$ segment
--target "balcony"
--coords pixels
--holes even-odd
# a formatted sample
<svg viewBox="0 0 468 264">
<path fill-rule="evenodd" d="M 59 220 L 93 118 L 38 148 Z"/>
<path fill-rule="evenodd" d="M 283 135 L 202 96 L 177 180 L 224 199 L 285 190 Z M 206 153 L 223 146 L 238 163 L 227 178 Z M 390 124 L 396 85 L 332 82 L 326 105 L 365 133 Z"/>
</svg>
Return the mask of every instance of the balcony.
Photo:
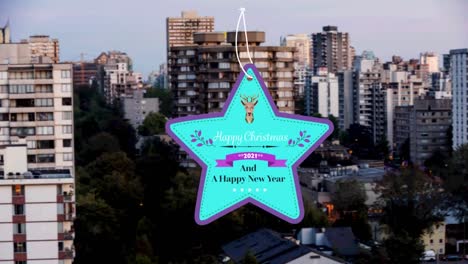
<svg viewBox="0 0 468 264">
<path fill-rule="evenodd" d="M 64 231 L 66 232 L 58 233 L 58 240 L 73 240 L 74 238 L 74 233 L 71 231 Z"/>
<path fill-rule="evenodd" d="M 23 204 L 25 203 L 25 199 L 24 195 L 13 195 L 12 198 L 12 203 L 15 204 Z"/>
<path fill-rule="evenodd" d="M 27 222 L 25 220 L 25 215 L 13 215 L 12 220 L 13 223 L 23 223 Z"/>
<path fill-rule="evenodd" d="M 66 248 L 62 251 L 59 251 L 59 259 L 73 259 L 74 257 L 74 251 L 68 248 Z"/>
<path fill-rule="evenodd" d="M 26 242 L 26 234 L 14 234 L 13 237 L 13 239 L 15 243 L 19 243 Z"/>
<path fill-rule="evenodd" d="M 25 261 L 23 262 L 27 261 L 27 253 L 25 252 L 15 252 L 14 255 L 14 261 Z"/>
</svg>

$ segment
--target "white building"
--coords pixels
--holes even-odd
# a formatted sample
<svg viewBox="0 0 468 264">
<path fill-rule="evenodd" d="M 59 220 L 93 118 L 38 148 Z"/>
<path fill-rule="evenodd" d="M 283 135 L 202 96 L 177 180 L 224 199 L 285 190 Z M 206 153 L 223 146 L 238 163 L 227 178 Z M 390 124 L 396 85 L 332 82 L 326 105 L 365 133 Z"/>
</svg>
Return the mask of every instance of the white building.
<svg viewBox="0 0 468 264">
<path fill-rule="evenodd" d="M 20 64 L 14 64 L 10 59 L 8 64 L 0 64 L 0 264 L 32 263 L 71 264 L 74 256 L 73 244 L 74 188 L 73 111 L 72 64 L 33 63 L 34 58 L 25 56 L 30 54 L 30 50 L 21 48 L 25 44 L 1 44 L 0 49 L 0 58 L 30 58 Z"/>
<path fill-rule="evenodd" d="M 118 99 L 126 94 L 131 94 L 133 90 L 140 89 L 143 85 L 142 74 L 131 71 L 128 62 L 108 62 L 104 67 L 105 74 L 104 81 L 104 92 L 106 100 L 109 104 Z"/>
<path fill-rule="evenodd" d="M 308 76 L 306 82 L 305 100 L 306 110 L 306 115 L 311 115 L 315 113 L 320 113 L 323 117 L 327 117 L 330 115 L 337 117 L 339 117 L 339 94 L 338 79 L 333 73 L 329 73 L 325 67 L 318 69 L 316 76 Z"/>
<path fill-rule="evenodd" d="M 25 137 L 28 148 L 28 163 L 30 168 L 48 168 L 73 169 L 73 119 L 72 64 L 14 64 L 4 65 L 0 64 L 0 144 L 9 144 Z"/>
<path fill-rule="evenodd" d="M 430 73 L 439 72 L 439 61 L 438 54 L 433 52 L 426 52 L 420 54 L 420 64 L 424 64 L 428 65 L 428 70 Z"/>
<path fill-rule="evenodd" d="M 74 180 L 70 170 L 58 170 L 54 169 L 42 170 L 31 170 L 27 160 L 27 145 L 23 138 L 18 144 L 6 145 L 1 147 L 0 152 L 3 158 L 3 167 L 0 173 L 0 264 L 32 263 L 63 264 L 71 264 L 74 257 L 73 240 L 73 220 L 75 216 Z"/>
<path fill-rule="evenodd" d="M 122 98 L 124 114 L 126 119 L 130 121 L 129 122 L 136 130 L 142 124 L 148 114 L 152 112 L 157 113 L 159 112 L 159 98 L 144 98 L 145 90 L 143 89 L 138 89 L 133 91 L 133 93 Z"/>
<path fill-rule="evenodd" d="M 450 51 L 450 61 L 451 69 L 450 73 L 452 81 L 452 115 L 453 137 L 453 147 L 454 149 L 463 144 L 468 143 L 468 49 L 458 49 Z"/>
</svg>

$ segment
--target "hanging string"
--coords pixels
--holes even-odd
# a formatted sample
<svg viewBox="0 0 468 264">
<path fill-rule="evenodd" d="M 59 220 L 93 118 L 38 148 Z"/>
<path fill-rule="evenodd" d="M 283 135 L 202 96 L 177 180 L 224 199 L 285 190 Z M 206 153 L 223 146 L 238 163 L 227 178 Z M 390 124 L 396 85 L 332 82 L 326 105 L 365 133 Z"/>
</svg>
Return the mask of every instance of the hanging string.
<svg viewBox="0 0 468 264">
<path fill-rule="evenodd" d="M 246 43 L 247 53 L 250 63 L 253 64 L 253 62 L 250 54 L 249 47 L 246 24 L 245 15 L 245 8 L 240 8 L 240 13 L 237 24 L 235 38 L 235 48 L 237 59 L 241 69 L 247 77 L 249 79 L 253 79 L 253 77 L 246 72 L 240 60 L 238 49 L 238 32 L 240 24 L 241 19 L 242 17 L 244 27 L 245 39 Z"/>
</svg>

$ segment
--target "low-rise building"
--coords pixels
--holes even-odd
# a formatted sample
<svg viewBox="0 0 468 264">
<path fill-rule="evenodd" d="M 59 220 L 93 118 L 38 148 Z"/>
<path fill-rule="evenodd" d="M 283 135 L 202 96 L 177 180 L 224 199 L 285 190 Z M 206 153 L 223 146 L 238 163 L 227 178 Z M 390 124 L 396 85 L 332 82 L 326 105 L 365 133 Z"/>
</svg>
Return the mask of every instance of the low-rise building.
<svg viewBox="0 0 468 264">
<path fill-rule="evenodd" d="M 124 118 L 128 120 L 131 125 L 136 129 L 142 124 L 148 114 L 152 112 L 157 113 L 159 112 L 159 98 L 144 98 L 145 90 L 143 89 L 136 89 L 138 90 L 133 90 L 131 94 L 123 96 L 121 99 L 124 112 Z"/>
</svg>

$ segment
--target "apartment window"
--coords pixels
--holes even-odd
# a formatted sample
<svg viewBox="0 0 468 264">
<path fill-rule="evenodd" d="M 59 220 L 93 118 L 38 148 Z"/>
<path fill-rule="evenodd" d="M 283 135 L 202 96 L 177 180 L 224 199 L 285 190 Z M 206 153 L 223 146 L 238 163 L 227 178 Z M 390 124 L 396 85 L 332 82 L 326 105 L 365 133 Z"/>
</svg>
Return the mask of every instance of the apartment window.
<svg viewBox="0 0 468 264">
<path fill-rule="evenodd" d="M 6 72 L 0 72 L 0 79 L 4 80 L 8 79 L 8 73 Z"/>
<path fill-rule="evenodd" d="M 7 136 L 9 135 L 9 128 L 7 127 L 0 127 L 0 135 Z"/>
<path fill-rule="evenodd" d="M 15 185 L 13 186 L 12 187 L 12 195 L 15 196 L 20 196 L 24 195 L 24 185 Z"/>
<path fill-rule="evenodd" d="M 0 85 L 0 93 L 8 93 L 8 86 L 6 85 Z"/>
<path fill-rule="evenodd" d="M 14 243 L 14 252 L 17 253 L 25 253 L 27 249 L 26 248 L 26 242 L 21 242 L 17 243 Z"/>
<path fill-rule="evenodd" d="M 62 203 L 58 203 L 57 206 L 57 214 L 64 214 L 64 204 Z"/>
<path fill-rule="evenodd" d="M 62 115 L 62 119 L 65 120 L 71 120 L 72 118 L 72 112 L 70 111 L 65 111 L 67 112 L 63 112 Z"/>
<path fill-rule="evenodd" d="M 52 93 L 53 91 L 53 89 L 52 85 L 36 85 L 35 90 L 36 93 Z"/>
<path fill-rule="evenodd" d="M 71 78 L 71 74 L 70 70 L 62 70 L 61 73 L 61 78 Z"/>
<path fill-rule="evenodd" d="M 61 89 L 62 92 L 71 92 L 72 88 L 71 89 L 71 84 L 62 84 Z"/>
<path fill-rule="evenodd" d="M 63 139 L 63 147 L 71 147 L 72 140 L 70 139 Z"/>
<path fill-rule="evenodd" d="M 52 71 L 36 71 L 35 74 L 35 79 L 52 79 Z"/>
<path fill-rule="evenodd" d="M 52 121 L 54 120 L 53 115 L 53 113 L 51 112 L 38 112 L 37 115 L 37 120 L 40 121 Z"/>
<path fill-rule="evenodd" d="M 42 98 L 38 99 L 35 99 L 35 106 L 40 107 L 48 107 L 53 106 L 53 99 L 51 98 Z"/>
<path fill-rule="evenodd" d="M 27 142 L 27 148 L 30 149 L 36 149 L 36 141 L 32 140 L 28 141 Z"/>
<path fill-rule="evenodd" d="M 58 229 L 58 233 L 63 233 L 64 231 L 63 222 L 58 222 L 57 225 Z M 60 194 L 62 194 L 61 191 Z"/>
<path fill-rule="evenodd" d="M 219 63 L 219 69 L 230 69 L 230 63 L 226 62 L 223 62 Z"/>
<path fill-rule="evenodd" d="M 15 261 L 15 264 L 27 264 L 27 261 Z"/>
<path fill-rule="evenodd" d="M 63 161 L 72 161 L 73 159 L 73 154 L 71 153 L 63 153 Z"/>
<path fill-rule="evenodd" d="M 11 118 L 7 115 L 9 114 L 0 114 L 0 121 L 9 121 L 10 119 Z"/>
<path fill-rule="evenodd" d="M 433 244 L 433 239 L 430 239 L 430 244 Z"/>
<path fill-rule="evenodd" d="M 71 134 L 72 132 L 72 126 L 70 125 L 64 125 L 62 128 L 62 133 L 65 134 Z"/>
<path fill-rule="evenodd" d="M 27 155 L 27 162 L 30 163 L 36 163 L 36 155 Z"/>
<path fill-rule="evenodd" d="M 15 136 L 22 136 L 35 135 L 35 128 L 33 127 L 18 127 L 16 128 L 11 128 L 10 131 L 10 135 Z"/>
<path fill-rule="evenodd" d="M 13 105 L 11 106 L 22 107 L 34 107 L 35 105 L 35 100 L 33 99 L 18 99 L 15 101 L 13 101 Z"/>
<path fill-rule="evenodd" d="M 36 126 L 37 135 L 53 135 L 54 133 L 54 127 L 52 126 L 38 126 L 37 128 Z"/>
<path fill-rule="evenodd" d="M 21 94 L 30 93 L 34 93 L 34 86 L 32 85 L 10 85 L 9 88 L 9 93 L 12 94 Z"/>
<path fill-rule="evenodd" d="M 439 243 L 443 243 L 443 239 L 439 239 Z"/>
<path fill-rule="evenodd" d="M 55 155 L 53 154 L 39 154 L 35 157 L 37 158 L 37 163 L 51 163 L 55 162 Z"/>
<path fill-rule="evenodd" d="M 72 99 L 70 98 L 62 98 L 62 105 L 67 106 L 71 106 L 72 104 Z"/>
<path fill-rule="evenodd" d="M 61 240 L 59 243 L 58 241 L 58 249 L 59 251 L 63 251 L 64 247 L 64 244 Z"/>
<path fill-rule="evenodd" d="M 26 225 L 23 223 L 17 223 L 19 224 L 14 224 L 13 227 L 13 233 L 16 234 L 25 234 L 26 232 Z"/>
<path fill-rule="evenodd" d="M 37 143 L 37 148 L 40 149 L 54 149 L 55 147 L 55 141 L 53 140 L 38 140 Z"/>
<path fill-rule="evenodd" d="M 14 205 L 14 215 L 24 215 L 24 205 L 22 204 L 16 204 L 18 205 Z"/>
</svg>

